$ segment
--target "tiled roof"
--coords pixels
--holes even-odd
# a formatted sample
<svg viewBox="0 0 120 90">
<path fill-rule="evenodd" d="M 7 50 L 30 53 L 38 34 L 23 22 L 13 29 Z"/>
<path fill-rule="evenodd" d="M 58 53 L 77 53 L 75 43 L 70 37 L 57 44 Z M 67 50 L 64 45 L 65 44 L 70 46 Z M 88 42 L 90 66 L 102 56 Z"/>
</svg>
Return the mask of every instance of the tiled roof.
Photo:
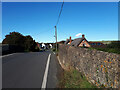
<svg viewBox="0 0 120 90">
<path fill-rule="evenodd" d="M 78 38 L 74 40 L 71 42 L 72 47 L 73 46 L 77 46 L 76 47 L 81 43 L 84 38 Z"/>
<path fill-rule="evenodd" d="M 64 44 L 68 44 L 70 41 L 68 38 L 64 43 Z"/>
</svg>

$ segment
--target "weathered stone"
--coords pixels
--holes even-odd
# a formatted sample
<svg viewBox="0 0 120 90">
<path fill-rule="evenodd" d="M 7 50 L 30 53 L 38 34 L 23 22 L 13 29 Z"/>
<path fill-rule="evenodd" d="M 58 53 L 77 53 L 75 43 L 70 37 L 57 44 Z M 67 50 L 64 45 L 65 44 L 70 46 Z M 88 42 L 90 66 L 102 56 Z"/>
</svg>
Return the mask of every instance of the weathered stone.
<svg viewBox="0 0 120 90">
<path fill-rule="evenodd" d="M 105 86 L 106 87 L 110 87 L 112 86 L 114 88 L 118 88 L 119 86 L 119 84 L 118 84 L 120 75 L 118 75 L 118 64 L 120 68 L 120 63 L 117 62 L 120 62 L 120 55 L 118 54 L 111 53 L 100 51 L 94 50 L 90 50 L 86 48 L 81 48 L 64 45 L 60 45 L 59 48 L 59 53 L 58 53 L 60 60 L 65 67 L 66 65 L 66 68 L 70 65 L 76 68 L 76 69 L 84 74 L 90 82 L 95 83 L 95 82 L 100 84 L 102 85 L 103 83 Z"/>
</svg>

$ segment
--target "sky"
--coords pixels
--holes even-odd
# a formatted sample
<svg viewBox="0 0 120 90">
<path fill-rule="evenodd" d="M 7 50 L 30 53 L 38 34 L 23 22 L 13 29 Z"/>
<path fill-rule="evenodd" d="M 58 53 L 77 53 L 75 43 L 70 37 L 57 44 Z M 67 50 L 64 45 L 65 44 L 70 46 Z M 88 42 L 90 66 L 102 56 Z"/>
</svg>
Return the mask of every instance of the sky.
<svg viewBox="0 0 120 90">
<path fill-rule="evenodd" d="M 60 20 L 57 26 L 58 41 L 65 40 L 71 36 L 72 38 L 73 39 L 81 37 L 82 36 L 76 37 L 76 34 L 80 33 L 84 34 L 87 40 L 89 41 L 93 41 L 112 40 L 118 40 L 118 2 L 65 2 L 63 8 L 61 15 Z M 55 36 L 54 38 L 55 33 L 55 29 L 54 27 L 57 21 L 58 16 L 61 8 L 62 2 L 3 2 L 2 5 L 2 39 L 0 42 L 5 38 L 5 35 L 10 33 L 11 32 L 16 31 L 14 32 L 19 32 L 24 35 L 31 35 L 36 42 L 55 42 Z"/>
</svg>

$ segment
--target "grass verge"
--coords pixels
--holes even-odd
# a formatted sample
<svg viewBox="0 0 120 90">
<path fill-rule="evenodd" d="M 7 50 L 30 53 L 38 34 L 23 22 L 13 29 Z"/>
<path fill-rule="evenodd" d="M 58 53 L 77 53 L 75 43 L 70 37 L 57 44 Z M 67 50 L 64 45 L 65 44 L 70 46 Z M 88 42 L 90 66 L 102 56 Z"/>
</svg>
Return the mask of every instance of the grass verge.
<svg viewBox="0 0 120 90">
<path fill-rule="evenodd" d="M 63 73 L 63 77 L 62 75 L 61 79 L 59 83 L 59 87 L 62 88 L 98 88 L 94 85 L 93 85 L 87 81 L 86 77 L 83 75 L 78 71 L 74 69 L 73 69 L 69 71 L 64 71 Z"/>
<path fill-rule="evenodd" d="M 112 53 L 120 54 L 120 49 L 114 48 L 94 48 L 90 47 L 92 48 L 87 48 L 91 50 L 95 49 L 101 51 Z"/>
</svg>

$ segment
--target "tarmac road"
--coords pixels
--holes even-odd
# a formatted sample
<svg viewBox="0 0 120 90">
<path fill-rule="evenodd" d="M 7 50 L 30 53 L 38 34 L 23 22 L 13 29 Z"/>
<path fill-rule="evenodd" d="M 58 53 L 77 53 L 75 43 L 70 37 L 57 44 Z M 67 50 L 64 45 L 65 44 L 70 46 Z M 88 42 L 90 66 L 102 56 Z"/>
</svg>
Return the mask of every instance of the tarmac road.
<svg viewBox="0 0 120 90">
<path fill-rule="evenodd" d="M 3 56 L 2 59 L 2 86 L 3 90 L 5 88 L 43 88 L 41 87 L 48 88 L 56 88 L 58 81 L 57 76 L 58 70 L 59 72 L 60 67 L 55 54 L 49 51 L 44 51 L 46 52 L 38 52 L 22 53 L 16 53 L 11 55 Z M 48 72 L 46 69 L 47 65 L 48 67 Z M 44 73 L 46 72 L 47 74 Z"/>
</svg>

